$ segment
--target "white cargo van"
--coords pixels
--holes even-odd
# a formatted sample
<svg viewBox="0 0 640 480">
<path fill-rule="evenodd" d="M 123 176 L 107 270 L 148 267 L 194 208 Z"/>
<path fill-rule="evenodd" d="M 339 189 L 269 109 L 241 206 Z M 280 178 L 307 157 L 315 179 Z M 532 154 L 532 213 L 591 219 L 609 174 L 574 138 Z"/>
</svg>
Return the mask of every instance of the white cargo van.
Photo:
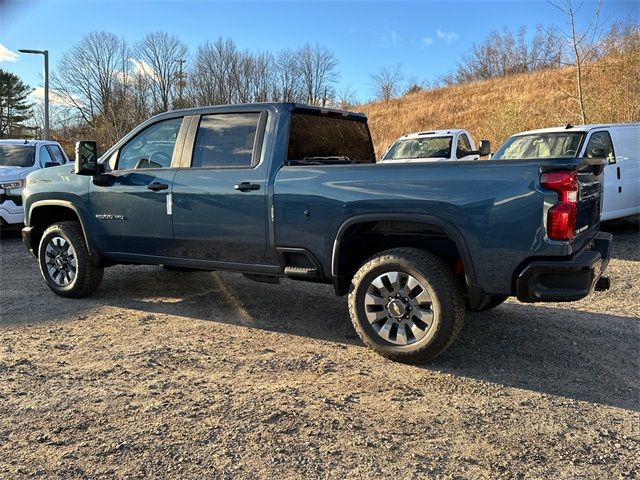
<svg viewBox="0 0 640 480">
<path fill-rule="evenodd" d="M 582 125 L 540 129 L 519 133 L 512 136 L 495 152 L 491 159 L 515 160 L 519 159 L 556 157 L 561 158 L 574 157 L 605 158 L 609 161 L 605 167 L 603 201 L 601 220 L 607 220 L 640 214 L 640 123 L 632 124 L 612 124 Z"/>
</svg>

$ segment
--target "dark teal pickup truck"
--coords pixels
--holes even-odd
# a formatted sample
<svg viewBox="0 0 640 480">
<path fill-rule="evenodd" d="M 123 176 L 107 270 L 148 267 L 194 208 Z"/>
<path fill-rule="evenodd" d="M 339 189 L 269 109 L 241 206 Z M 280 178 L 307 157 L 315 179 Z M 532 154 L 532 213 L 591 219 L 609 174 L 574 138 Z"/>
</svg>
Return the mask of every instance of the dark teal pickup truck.
<svg viewBox="0 0 640 480">
<path fill-rule="evenodd" d="M 52 292 L 67 297 L 82 297 L 99 287 L 104 268 L 116 264 L 158 264 L 167 268 L 236 271 L 253 280 L 277 283 L 281 277 L 333 285 L 338 295 L 349 294 L 349 310 L 354 327 L 367 346 L 390 358 L 406 361 L 430 360 L 450 345 L 462 327 L 465 309 L 479 311 L 493 308 L 512 295 L 525 302 L 579 300 L 596 288 L 607 288 L 609 280 L 601 276 L 608 263 L 611 235 L 599 232 L 603 160 L 564 158 L 538 160 L 463 162 L 416 164 L 376 163 L 365 115 L 294 104 L 271 103 L 214 107 L 169 112 L 149 119 L 97 158 L 95 142 L 78 142 L 76 164 L 42 170 L 29 175 L 23 194 L 25 213 L 24 244 L 38 258 L 42 275 Z"/>
</svg>

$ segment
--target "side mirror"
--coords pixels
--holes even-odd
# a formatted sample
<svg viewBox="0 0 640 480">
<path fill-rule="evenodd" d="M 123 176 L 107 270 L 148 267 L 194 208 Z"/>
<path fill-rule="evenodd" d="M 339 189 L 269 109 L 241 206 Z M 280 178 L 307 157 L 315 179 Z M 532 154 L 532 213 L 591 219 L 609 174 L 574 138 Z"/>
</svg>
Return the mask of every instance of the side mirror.
<svg viewBox="0 0 640 480">
<path fill-rule="evenodd" d="M 593 158 L 606 158 L 606 151 L 604 148 L 600 147 L 596 147 L 591 150 L 590 155 Z"/>
<path fill-rule="evenodd" d="M 98 174 L 97 151 L 97 144 L 93 141 L 80 141 L 76 143 L 75 154 L 75 160 L 74 169 L 76 174 L 81 175 L 88 175 L 92 176 Z"/>
<path fill-rule="evenodd" d="M 490 145 L 490 141 L 488 140 L 481 140 L 480 142 L 479 155 L 482 156 L 486 156 L 490 154 L 491 147 Z"/>
</svg>

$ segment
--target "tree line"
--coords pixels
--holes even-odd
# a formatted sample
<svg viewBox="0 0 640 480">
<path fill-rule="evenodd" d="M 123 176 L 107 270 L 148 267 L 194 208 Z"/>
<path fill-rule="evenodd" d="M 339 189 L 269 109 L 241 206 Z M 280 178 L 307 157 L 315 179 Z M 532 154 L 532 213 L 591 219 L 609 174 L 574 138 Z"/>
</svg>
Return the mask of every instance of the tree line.
<svg viewBox="0 0 640 480">
<path fill-rule="evenodd" d="M 276 52 L 240 50 L 233 40 L 220 38 L 200 45 L 189 62 L 187 46 L 176 36 L 163 32 L 148 33 L 139 43 L 130 45 L 123 39 L 109 32 L 92 32 L 65 53 L 52 77 L 52 87 L 59 101 L 71 106 L 80 122 L 104 139 L 113 142 L 136 125 L 153 114 L 172 109 L 208 105 L 272 101 L 301 102 L 318 105 L 332 104 L 335 100 L 338 75 L 338 60 L 332 51 L 320 45 L 308 43 L 297 49 Z"/>
<path fill-rule="evenodd" d="M 272 101 L 298 102 L 331 107 L 352 108 L 359 102 L 352 88 L 339 86 L 339 62 L 333 51 L 321 45 L 307 43 L 297 48 L 273 52 L 242 49 L 231 39 L 220 38 L 200 44 L 193 53 L 177 36 L 164 32 L 147 33 L 140 42 L 132 43 L 110 32 L 90 32 L 64 54 L 50 77 L 53 102 L 50 106 L 52 127 L 65 137 L 91 136 L 104 144 L 112 144 L 133 127 L 152 115 L 172 109 L 221 104 Z M 576 88 L 563 86 L 568 96 L 582 98 L 581 77 L 585 64 L 614 52 L 638 50 L 640 34 L 637 24 L 614 25 L 605 36 L 593 21 L 585 31 L 575 33 L 572 10 L 567 10 L 572 28 L 567 32 L 554 27 L 546 28 L 539 26 L 530 35 L 524 26 L 514 32 L 508 29 L 490 34 L 463 54 L 454 72 L 429 82 L 405 77 L 400 64 L 382 68 L 370 75 L 370 88 L 376 100 L 387 101 L 400 95 L 452 85 L 571 65 L 577 66 Z M 17 77 L 10 79 L 5 71 L 0 79 L 0 122 L 0 136 L 10 136 L 7 124 L 13 122 L 13 131 L 30 116 L 33 124 L 42 124 L 43 104 L 28 105 L 26 86 L 21 84 L 22 101 L 11 107 L 5 84 L 20 82 Z M 571 8 L 571 1 L 558 6 Z M 581 102 L 582 116 L 586 118 Z"/>
</svg>

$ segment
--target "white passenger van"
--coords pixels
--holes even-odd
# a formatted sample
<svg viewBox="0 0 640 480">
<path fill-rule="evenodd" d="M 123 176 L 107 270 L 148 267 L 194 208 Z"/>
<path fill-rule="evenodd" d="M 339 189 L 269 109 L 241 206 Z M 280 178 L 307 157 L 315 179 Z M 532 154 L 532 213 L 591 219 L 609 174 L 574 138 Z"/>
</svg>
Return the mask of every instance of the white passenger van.
<svg viewBox="0 0 640 480">
<path fill-rule="evenodd" d="M 584 125 L 539 129 L 516 134 L 508 138 L 492 157 L 492 160 L 511 160 L 533 158 L 546 158 L 551 157 L 564 158 L 570 157 L 605 158 L 609 161 L 605 167 L 604 178 L 603 206 L 600 220 L 607 220 L 640 214 L 640 123 L 631 124 L 610 124 Z"/>
</svg>

